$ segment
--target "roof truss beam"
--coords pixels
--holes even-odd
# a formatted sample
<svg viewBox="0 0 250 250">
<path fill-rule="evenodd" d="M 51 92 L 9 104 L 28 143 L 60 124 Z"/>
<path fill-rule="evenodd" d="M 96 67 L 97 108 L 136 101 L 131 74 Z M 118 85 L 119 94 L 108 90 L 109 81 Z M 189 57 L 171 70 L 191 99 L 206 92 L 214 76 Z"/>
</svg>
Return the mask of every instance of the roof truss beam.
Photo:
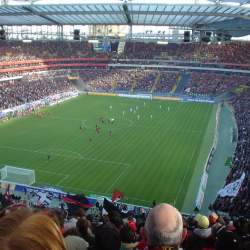
<svg viewBox="0 0 250 250">
<path fill-rule="evenodd" d="M 127 4 L 123 4 L 122 6 L 124 14 L 126 18 L 126 21 L 129 26 L 132 25 L 132 21 L 129 11 Z M 114 13 L 114 11 L 110 12 L 113 13 Z"/>
<path fill-rule="evenodd" d="M 27 6 L 24 6 L 21 8 L 25 10 L 28 11 L 29 16 L 30 15 L 35 15 L 40 17 L 44 19 L 45 19 L 53 24 L 57 25 L 61 25 L 60 23 L 45 15 L 39 12 L 35 11 L 31 8 Z M 24 14 L 27 15 L 27 13 Z"/>
<path fill-rule="evenodd" d="M 157 15 L 174 16 L 178 15 L 193 16 L 202 16 L 209 17 L 213 16 L 217 17 L 238 18 L 246 19 L 250 20 L 250 15 L 226 13 L 203 12 L 177 11 L 156 11 L 158 12 L 150 11 L 133 11 L 129 12 L 124 10 L 124 12 L 118 11 L 93 11 L 89 12 L 77 11 L 60 11 L 41 12 L 33 11 L 31 8 L 27 7 L 22 7 L 28 12 L 24 13 L 0 13 L 0 16 L 10 16 L 29 15 L 37 15 L 50 21 L 55 23 L 55 21 L 51 18 L 48 16 L 53 15 L 61 16 L 64 15 L 98 15 L 121 15 L 125 14 L 127 21 L 128 24 L 132 24 L 131 14 L 132 15 Z"/>
</svg>

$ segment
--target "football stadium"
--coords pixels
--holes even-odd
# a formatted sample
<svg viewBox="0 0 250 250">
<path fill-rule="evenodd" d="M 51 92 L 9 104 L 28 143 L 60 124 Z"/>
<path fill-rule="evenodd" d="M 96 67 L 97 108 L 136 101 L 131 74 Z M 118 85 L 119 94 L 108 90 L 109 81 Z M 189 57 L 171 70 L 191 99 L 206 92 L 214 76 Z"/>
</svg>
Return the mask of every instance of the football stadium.
<svg viewBox="0 0 250 250">
<path fill-rule="evenodd" d="M 161 1 L 119 0 L 89 1 L 3 0 L 0 8 L 0 249 L 93 250 L 178 250 L 246 250 L 250 248 L 250 7 L 249 0 L 191 0 Z"/>
</svg>

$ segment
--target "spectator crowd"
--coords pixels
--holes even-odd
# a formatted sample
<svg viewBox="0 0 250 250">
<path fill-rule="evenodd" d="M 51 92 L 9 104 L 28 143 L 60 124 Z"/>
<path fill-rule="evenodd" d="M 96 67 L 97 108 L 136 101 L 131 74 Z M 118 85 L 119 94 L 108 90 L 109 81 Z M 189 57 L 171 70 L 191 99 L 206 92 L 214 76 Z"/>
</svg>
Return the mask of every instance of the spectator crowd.
<svg viewBox="0 0 250 250">
<path fill-rule="evenodd" d="M 207 63 L 223 63 L 246 64 L 250 64 L 250 44 L 246 42 L 233 42 L 220 44 L 194 43 L 184 43 L 178 44 L 172 43 L 165 45 L 153 43 L 135 42 L 129 41 L 131 42 L 126 42 L 125 49 L 123 56 L 125 58 L 129 58 L 134 59 L 138 58 L 143 59 L 150 59 L 159 58 L 172 60 L 195 61 Z"/>
<path fill-rule="evenodd" d="M 38 41 L 27 43 L 20 41 L 0 41 L 0 49 L 1 57 L 0 62 L 9 61 L 20 61 L 36 59 L 60 58 L 66 57 L 70 58 L 71 57 L 83 57 L 87 55 L 93 55 L 93 50 L 92 45 L 87 42 L 71 41 Z"/>
<path fill-rule="evenodd" d="M 85 70 L 79 71 L 79 75 L 84 86 L 86 91 L 104 91 L 108 92 L 115 91 L 127 91 L 150 92 L 159 92 L 166 93 L 171 91 L 174 85 L 178 84 L 177 83 L 179 72 L 171 72 L 152 70 L 144 70 L 138 69 L 136 70 L 112 69 L 109 70 Z"/>
<path fill-rule="evenodd" d="M 6 109 L 26 103 L 33 101 L 39 100 L 52 95 L 74 90 L 75 88 L 69 81 L 67 77 L 61 72 L 63 74 L 53 72 L 49 72 L 49 73 L 41 75 L 37 74 L 31 75 L 27 75 L 20 79 L 14 80 L 9 80 L 0 82 L 0 109 Z"/>
<path fill-rule="evenodd" d="M 214 212 L 207 216 L 199 214 L 186 217 L 182 216 L 177 209 L 167 204 L 156 205 L 149 213 L 143 212 L 136 214 L 132 211 L 121 212 L 114 204 L 108 211 L 102 204 L 96 204 L 97 217 L 80 209 L 69 212 L 66 208 L 54 209 L 28 207 L 26 202 L 17 197 L 13 198 L 19 203 L 23 202 L 21 206 L 10 207 L 6 205 L 6 196 L 0 195 L 1 206 L 0 215 L 0 249 L 7 250 L 21 249 L 56 250 L 63 249 L 72 250 L 76 249 L 109 250 L 156 250 L 160 249 L 206 250 L 245 250 L 250 249 L 250 221 L 245 218 L 250 218 L 250 89 L 245 89 L 233 98 L 232 103 L 238 128 L 238 139 L 232 166 L 226 180 L 225 185 L 238 180 L 244 172 L 246 176 L 236 197 L 218 197 L 211 207 L 212 211 L 221 211 L 231 215 L 223 217 Z M 158 45 L 154 43 L 127 42 L 123 57 L 149 59 L 156 57 L 194 61 L 218 63 L 250 63 L 250 44 L 236 42 L 220 45 L 210 44 L 178 44 Z M 79 81 L 87 91 L 103 91 L 108 92 L 115 91 L 170 92 L 179 81 L 179 72 L 137 69 L 130 70 L 120 69 L 99 70 L 89 69 L 78 71 Z M 51 72 L 42 75 L 37 74 L 26 75 L 18 79 L 0 81 L 0 110 L 41 99 L 54 94 L 76 89 L 69 81 L 65 72 Z M 25 60 L 30 59 L 81 56 L 93 53 L 93 49 L 91 45 L 85 42 L 43 42 L 27 43 L 2 41 L 0 47 L 1 61 Z M 244 75 L 192 72 L 185 92 L 213 95 L 218 95 L 234 89 L 242 85 L 250 87 L 249 77 Z"/>
<path fill-rule="evenodd" d="M 244 215 L 250 218 L 250 108 L 250 90 L 248 89 L 232 100 L 232 105 L 235 111 L 235 116 L 237 124 L 238 130 L 238 137 L 236 149 L 234 155 L 232 166 L 226 180 L 226 184 L 231 183 L 239 179 L 243 172 L 245 173 L 245 178 L 242 184 L 239 192 L 236 197 L 218 197 L 213 205 L 214 209 L 229 213 L 232 215 Z M 248 86 L 250 87 L 250 83 Z"/>
<path fill-rule="evenodd" d="M 60 208 L 31 207 L 27 206 L 28 203 L 16 196 L 14 197 L 17 203 L 10 205 L 10 200 L 6 201 L 6 193 L 0 195 L 1 206 L 0 215 L 0 245 L 2 250 L 24 250 L 28 249 L 51 250 L 156 250 L 163 250 L 167 249 L 176 250 L 245 250 L 249 249 L 250 239 L 250 221 L 244 218 L 238 218 L 232 219 L 229 217 L 221 216 L 212 211 L 208 216 L 200 214 L 188 215 L 181 215 L 179 211 L 174 207 L 166 203 L 159 204 L 148 210 L 141 209 L 139 213 L 135 213 L 135 210 L 121 210 L 121 205 L 106 200 L 102 203 L 97 202 L 94 207 L 87 210 L 79 207 L 71 210 L 64 206 Z"/>
<path fill-rule="evenodd" d="M 151 42 L 145 43 L 146 42 L 128 41 L 125 43 L 124 53 L 118 56 L 118 58 L 139 59 L 151 59 L 158 58 L 172 60 L 178 60 L 190 62 L 212 63 L 235 64 L 250 64 L 250 44 L 246 42 L 234 42 L 218 44 L 216 43 L 209 44 L 205 43 L 183 43 L 179 44 L 175 43 L 163 44 L 159 44 Z M 85 41 L 35 41 L 27 43 L 20 41 L 1 41 L 0 44 L 1 62 L 22 61 L 36 59 L 62 58 L 79 57 L 85 57 L 104 56 L 104 53 L 97 53 L 95 52 L 92 44 Z M 117 58 L 117 55 L 108 54 L 113 58 Z"/>
<path fill-rule="evenodd" d="M 186 87 L 186 92 L 201 94 L 210 95 L 218 95 L 233 90 L 238 87 L 242 85 L 246 85 L 250 84 L 250 80 L 249 76 L 245 75 L 233 74 L 225 74 L 210 72 L 205 73 L 199 72 L 192 72 L 191 75 L 190 79 Z"/>
</svg>

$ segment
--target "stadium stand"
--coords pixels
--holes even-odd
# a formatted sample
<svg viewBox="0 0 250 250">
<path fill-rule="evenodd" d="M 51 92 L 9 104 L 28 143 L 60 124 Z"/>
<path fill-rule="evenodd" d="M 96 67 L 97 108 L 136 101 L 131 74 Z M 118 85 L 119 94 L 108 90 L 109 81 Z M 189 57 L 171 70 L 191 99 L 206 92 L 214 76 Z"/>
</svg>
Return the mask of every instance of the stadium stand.
<svg viewBox="0 0 250 250">
<path fill-rule="evenodd" d="M 173 86 L 177 84 L 179 73 L 177 72 L 171 72 L 152 70 L 147 71 L 136 69 L 129 70 L 117 69 L 109 69 L 111 70 L 102 69 L 96 70 L 90 69 L 75 71 L 73 73 L 78 75 L 82 82 L 86 91 L 101 91 L 105 92 L 120 91 L 130 91 L 132 90 L 140 92 L 151 92 L 166 93 L 172 90 Z M 15 74 L 6 74 L 1 77 L 3 80 L 0 86 L 3 90 L 1 94 L 6 96 L 2 100 L 2 102 L 8 102 L 4 99 L 10 99 L 11 95 L 7 91 L 19 93 L 20 90 L 15 91 L 15 88 L 20 87 L 18 83 L 22 84 L 41 80 L 47 78 L 45 82 L 54 79 L 54 81 L 59 80 L 64 78 L 64 82 L 69 82 L 67 76 L 67 70 L 62 70 L 58 71 L 47 71 L 47 74 L 42 76 L 31 71 L 32 74 L 26 75 L 21 79 L 11 80 L 6 79 L 16 76 Z M 9 100 L 9 105 L 5 105 L 1 104 L 0 107 L 7 108 L 24 103 L 20 101 L 14 101 Z M 58 86 L 58 91 L 53 91 L 56 93 L 66 90 L 66 86 L 59 86 L 60 84 Z M 30 98 L 29 100 L 37 100 L 38 97 L 34 99 Z M 36 87 L 36 85 L 32 85 L 29 87 Z M 52 94 L 52 90 L 51 92 L 48 94 Z"/>
<path fill-rule="evenodd" d="M 54 41 L 38 41 L 30 43 L 24 43 L 21 41 L 1 41 L 0 44 L 1 62 L 8 61 L 22 61 L 34 59 L 60 58 L 65 57 L 82 57 L 93 54 L 93 50 L 92 45 L 86 42 Z"/>
<path fill-rule="evenodd" d="M 143 70 L 145 71 L 137 71 L 136 74 L 135 78 L 136 84 L 135 82 L 134 90 L 149 92 L 152 90 L 153 84 L 154 84 L 156 80 L 157 72 L 151 71 L 147 71 Z"/>
<path fill-rule="evenodd" d="M 221 45 L 215 44 L 194 43 L 182 44 L 176 44 L 160 45 L 155 43 L 133 42 L 126 42 L 125 49 L 123 57 L 128 58 L 135 58 L 152 59 L 155 57 L 160 56 L 165 59 L 194 61 L 207 62 L 230 63 L 238 63 L 242 64 L 249 63 L 249 43 L 239 42 L 233 42 Z M 30 43 L 24 43 L 21 41 L 1 41 L 1 61 L 21 61 L 35 59 L 78 57 L 95 56 L 92 44 L 85 42 L 55 41 L 38 41 Z M 97 56 L 101 56 L 99 52 Z"/>
<path fill-rule="evenodd" d="M 146 211 L 135 212 L 136 209 L 128 211 L 120 204 L 95 204 L 94 208 L 84 210 L 80 208 L 71 212 L 60 198 L 60 210 L 34 205 L 29 198 L 31 194 L 22 197 L 15 194 L 0 194 L 0 248 L 4 250 L 21 249 L 61 249 L 126 250 L 130 249 L 141 250 L 175 249 L 194 250 L 250 250 L 250 171 L 250 112 L 249 108 L 250 98 L 250 83 L 249 76 L 243 74 L 190 71 L 190 78 L 183 94 L 194 94 L 215 96 L 235 90 L 241 86 L 245 87 L 241 93 L 235 94 L 230 103 L 233 107 L 238 128 L 238 138 L 232 166 L 225 182 L 225 186 L 239 179 L 244 172 L 246 176 L 236 197 L 217 197 L 215 201 L 211 206 L 211 214 L 182 215 L 172 206 L 165 204 L 155 206 L 150 212 Z M 17 76 L 23 76 L 19 79 L 5 80 L 0 81 L 0 110 L 6 109 L 67 91 L 75 91 L 76 87 L 72 84 L 67 76 L 68 71 L 48 71 L 43 74 L 36 74 L 36 70 L 60 68 L 64 69 L 73 66 L 82 70 L 74 71 L 83 84 L 86 91 L 114 92 L 116 91 L 158 93 L 163 94 L 170 93 L 179 82 L 180 72 L 138 69 L 128 69 L 106 68 L 110 54 L 95 54 L 92 45 L 86 42 L 67 42 L 51 41 L 26 43 L 15 41 L 0 41 L 0 57 L 1 79 Z M 221 44 L 211 44 L 197 43 L 161 45 L 154 43 L 134 42 L 130 41 L 125 43 L 125 50 L 119 59 L 155 59 L 178 60 L 180 64 L 193 63 L 215 66 L 219 65 L 234 68 L 249 67 L 250 61 L 250 44 L 243 42 L 234 42 Z M 19 72 L 30 72 L 25 76 Z M 17 70 L 22 67 L 27 68 Z"/>
<path fill-rule="evenodd" d="M 93 70 L 88 70 L 86 71 L 80 71 L 79 75 L 85 86 L 88 91 L 111 91 L 113 87 L 114 88 L 115 84 L 119 86 L 125 90 L 129 90 L 131 87 L 130 83 L 129 85 L 130 77 L 131 76 L 127 71 L 113 70 L 105 70 L 101 71 Z"/>
<path fill-rule="evenodd" d="M 218 196 L 213 206 L 214 209 L 226 212 L 232 215 L 243 215 L 249 217 L 250 215 L 250 180 L 249 176 L 250 171 L 249 167 L 250 161 L 250 114 L 249 110 L 250 96 L 250 91 L 248 90 L 232 99 L 232 105 L 235 111 L 235 116 L 238 128 L 238 137 L 237 146 L 235 151 L 234 156 L 232 167 L 228 176 L 226 180 L 226 184 L 230 183 L 238 179 L 242 174 L 244 172 L 246 176 L 242 184 L 239 192 L 236 197 L 222 197 Z"/>
<path fill-rule="evenodd" d="M 132 90 L 140 92 L 151 92 L 154 86 L 154 92 L 158 92 L 165 93 L 170 92 L 174 85 L 178 84 L 177 83 L 179 72 L 169 72 L 153 70 L 148 70 L 148 71 L 137 69 L 130 70 L 116 69 L 111 69 L 109 70 L 83 70 L 79 71 L 79 76 L 83 82 L 85 87 L 85 90 L 90 91 L 104 91 L 108 92 L 115 91 L 128 91 Z"/>
<path fill-rule="evenodd" d="M 191 79 L 190 79 L 188 84 L 186 87 L 186 92 L 196 93 L 201 94 L 216 95 L 224 93 L 233 90 L 237 87 L 241 85 L 248 85 L 250 82 L 250 80 L 248 76 L 232 74 L 220 74 L 211 72 L 209 73 L 193 72 L 191 75 Z"/>
<path fill-rule="evenodd" d="M 178 82 L 179 74 L 180 76 L 179 72 L 161 72 L 159 76 L 159 81 L 156 86 L 155 91 L 155 92 L 159 92 L 164 93 L 171 92 L 171 91 L 173 88 Z"/>
<path fill-rule="evenodd" d="M 127 214 L 109 211 L 108 216 L 103 211 L 103 204 L 96 206 L 99 215 L 89 213 L 87 216 L 83 211 L 72 213 L 68 217 L 63 205 L 61 210 L 54 210 L 35 206 L 27 200 L 12 194 L 11 200 L 1 194 L 1 209 L 0 229 L 4 226 L 7 220 L 12 220 L 19 212 L 25 218 L 16 230 L 12 229 L 2 236 L 7 228 L 0 230 L 0 241 L 4 249 L 21 249 L 8 245 L 13 236 L 22 237 L 19 229 L 26 223 L 28 229 L 33 216 L 39 216 L 30 211 L 28 216 L 23 208 L 29 204 L 32 210 L 51 216 L 64 235 L 63 241 L 61 232 L 54 240 L 60 245 L 58 249 L 75 249 L 76 245 L 84 249 L 159 249 L 157 245 L 151 246 L 149 240 L 145 235 L 145 231 L 150 235 L 151 226 L 144 229 L 144 225 L 148 223 L 148 216 L 144 211 L 136 215 L 132 210 Z M 236 217 L 220 216 L 214 213 L 209 215 L 183 216 L 182 235 L 182 240 L 175 244 L 171 244 L 172 249 L 198 249 L 205 250 L 236 249 L 248 250 L 250 242 L 249 235 L 250 223 L 248 219 L 250 210 L 249 183 L 249 150 L 250 146 L 249 135 L 249 129 L 250 115 L 249 111 L 250 91 L 246 90 L 232 100 L 238 127 L 238 142 L 233 162 L 233 166 L 226 180 L 226 184 L 238 179 L 244 171 L 248 177 L 245 180 L 237 197 L 233 199 L 218 197 L 211 208 L 216 211 L 222 211 Z M 178 73 L 157 71 L 127 70 L 82 70 L 78 72 L 81 79 L 85 82 L 88 89 L 92 91 L 130 90 L 135 82 L 135 90 L 149 91 L 153 86 L 158 74 L 160 75 L 155 91 L 164 92 L 169 92 L 176 83 L 178 78 Z M 61 72 L 52 71 L 43 76 L 35 73 L 18 80 L 12 81 L 2 81 L 1 86 L 1 108 L 6 108 L 42 98 L 52 94 L 75 89 L 69 82 L 66 76 L 67 71 Z M 193 72 L 188 87 L 191 92 L 202 94 L 219 94 L 230 90 L 240 85 L 249 85 L 249 77 L 238 75 L 230 75 L 211 73 L 201 73 Z M 26 247 L 27 242 L 25 240 L 21 243 Z M 237 217 L 242 214 L 246 217 Z M 167 80 L 171 85 L 166 85 Z M 157 238 L 157 234 L 152 236 Z"/>
<path fill-rule="evenodd" d="M 124 55 L 124 58 L 129 58 L 133 59 L 137 58 L 146 59 L 152 59 L 157 57 L 174 60 L 193 61 L 197 61 L 207 63 L 233 63 L 246 64 L 250 63 L 249 58 L 250 49 L 249 48 L 250 44 L 242 42 L 233 42 L 226 44 L 219 45 L 217 44 L 195 43 L 181 44 L 175 44 L 173 43 L 165 45 L 155 44 L 157 43 L 132 42 L 126 42 Z"/>
<path fill-rule="evenodd" d="M 37 75 L 27 76 L 17 80 L 4 81 L 0 83 L 0 109 L 6 109 L 23 104 L 29 102 L 38 100 L 51 95 L 60 93 L 62 92 L 71 91 L 75 89 L 73 85 L 69 81 L 66 76 L 56 76 L 54 72 L 50 72 L 45 75 L 41 76 Z"/>
</svg>

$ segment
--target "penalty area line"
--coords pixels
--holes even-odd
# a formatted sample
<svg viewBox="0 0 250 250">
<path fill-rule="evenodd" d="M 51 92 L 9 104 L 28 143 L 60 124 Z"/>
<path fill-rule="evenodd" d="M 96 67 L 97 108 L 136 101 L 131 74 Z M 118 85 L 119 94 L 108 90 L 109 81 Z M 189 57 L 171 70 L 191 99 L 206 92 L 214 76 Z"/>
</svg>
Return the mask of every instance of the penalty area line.
<svg viewBox="0 0 250 250">
<path fill-rule="evenodd" d="M 56 183 L 56 186 L 60 186 L 60 184 L 61 184 L 69 178 L 71 176 L 68 174 L 64 176 L 61 180 Z"/>
<path fill-rule="evenodd" d="M 22 148 L 6 146 L 0 146 L 0 148 L 4 149 L 8 149 L 17 151 L 21 151 L 26 152 L 35 153 L 43 155 L 46 155 L 51 154 L 51 156 L 57 156 L 62 158 L 69 159 L 82 160 L 93 161 L 110 164 L 113 165 L 129 167 L 130 165 L 129 163 L 112 161 L 100 159 L 87 157 L 84 156 L 79 153 L 75 152 L 77 154 L 79 154 L 79 157 L 76 157 L 63 154 L 56 153 L 50 152 L 46 152 L 39 150 L 33 150 Z M 71 151 L 72 153 L 74 152 L 72 151 Z"/>
<path fill-rule="evenodd" d="M 58 173 L 52 171 L 40 169 L 41 168 L 38 168 L 34 169 L 36 173 L 36 170 L 38 172 L 42 172 L 43 173 L 55 175 L 64 177 L 67 175 Z"/>
<path fill-rule="evenodd" d="M 112 188 L 116 185 L 114 184 L 118 184 L 117 183 L 125 173 L 128 169 L 130 167 L 127 167 L 123 169 L 123 170 L 117 177 L 113 182 L 106 190 L 105 192 L 107 193 L 108 192 L 112 190 Z"/>
</svg>

